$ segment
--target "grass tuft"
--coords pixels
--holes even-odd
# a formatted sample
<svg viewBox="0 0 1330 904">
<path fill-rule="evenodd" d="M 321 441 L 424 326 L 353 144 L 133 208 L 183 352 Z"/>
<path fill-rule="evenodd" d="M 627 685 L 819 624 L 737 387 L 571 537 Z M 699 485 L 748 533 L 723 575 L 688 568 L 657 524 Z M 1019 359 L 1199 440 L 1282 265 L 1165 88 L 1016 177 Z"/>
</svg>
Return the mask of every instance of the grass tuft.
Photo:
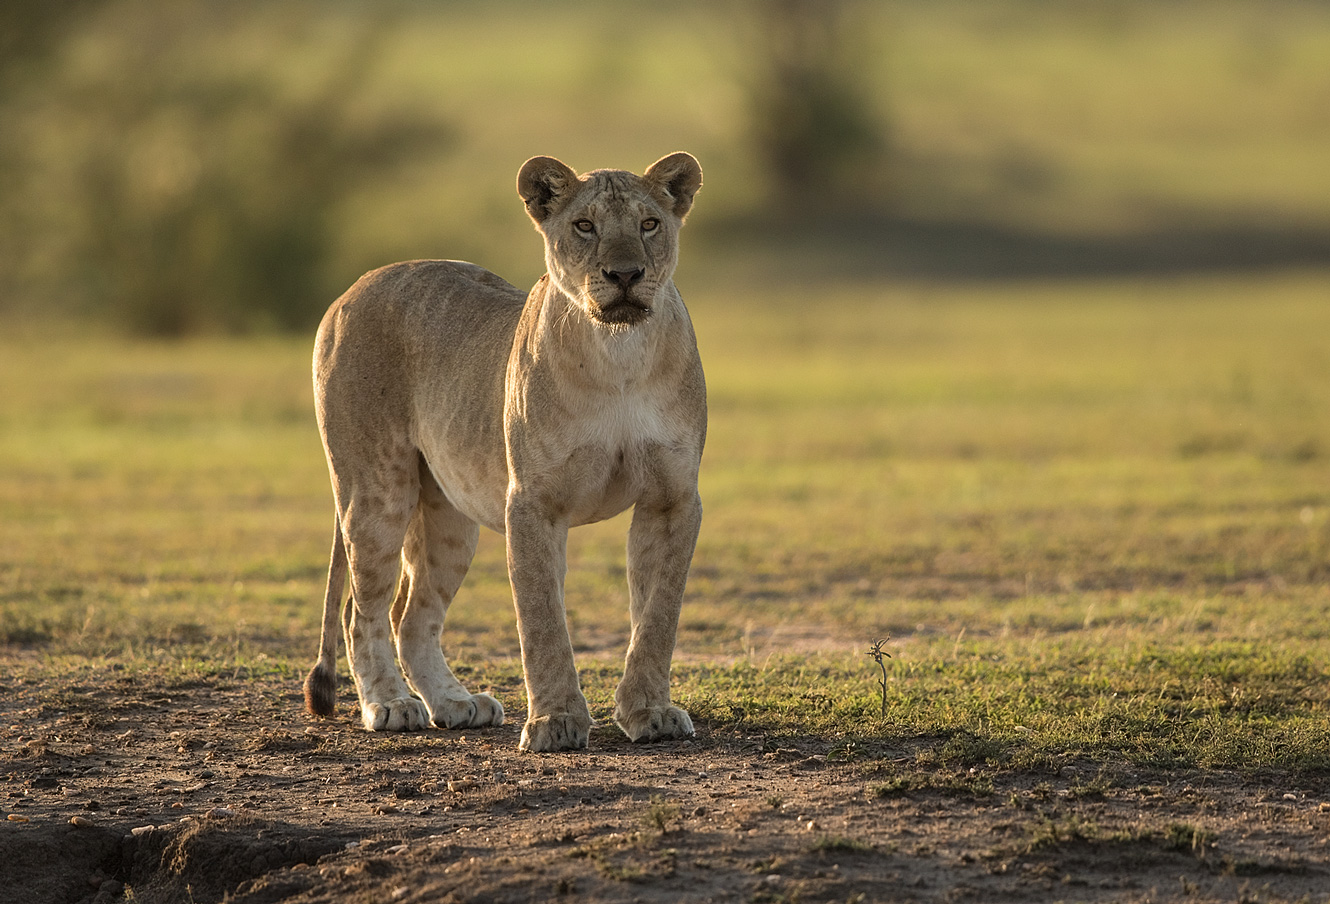
<svg viewBox="0 0 1330 904">
<path fill-rule="evenodd" d="M 652 795 L 649 804 L 642 816 L 641 821 L 648 830 L 654 831 L 662 835 L 668 834 L 677 824 L 680 814 L 680 808 L 676 802 L 670 801 L 659 795 Z"/>
<path fill-rule="evenodd" d="M 832 834 L 821 836 L 814 840 L 810 846 L 812 852 L 822 854 L 836 854 L 840 853 L 859 854 L 871 853 L 874 849 L 870 844 L 845 836 Z"/>
</svg>

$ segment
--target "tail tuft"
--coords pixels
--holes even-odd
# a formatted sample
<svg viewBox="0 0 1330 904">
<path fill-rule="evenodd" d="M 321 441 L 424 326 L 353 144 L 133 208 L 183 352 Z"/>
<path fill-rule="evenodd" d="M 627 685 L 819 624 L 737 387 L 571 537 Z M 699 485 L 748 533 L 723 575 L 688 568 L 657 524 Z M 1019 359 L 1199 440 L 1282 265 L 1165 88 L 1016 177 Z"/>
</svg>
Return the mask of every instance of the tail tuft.
<svg viewBox="0 0 1330 904">
<path fill-rule="evenodd" d="M 304 684 L 304 691 L 306 707 L 311 714 L 325 718 L 331 717 L 335 712 L 336 682 L 335 673 L 320 663 L 309 672 Z"/>
<path fill-rule="evenodd" d="M 304 689 L 306 707 L 312 715 L 328 718 L 334 714 L 336 698 L 336 666 L 339 631 L 339 617 L 343 608 L 342 598 L 347 578 L 347 558 L 340 523 L 335 520 L 327 586 L 325 595 L 318 661 L 305 680 Z"/>
</svg>

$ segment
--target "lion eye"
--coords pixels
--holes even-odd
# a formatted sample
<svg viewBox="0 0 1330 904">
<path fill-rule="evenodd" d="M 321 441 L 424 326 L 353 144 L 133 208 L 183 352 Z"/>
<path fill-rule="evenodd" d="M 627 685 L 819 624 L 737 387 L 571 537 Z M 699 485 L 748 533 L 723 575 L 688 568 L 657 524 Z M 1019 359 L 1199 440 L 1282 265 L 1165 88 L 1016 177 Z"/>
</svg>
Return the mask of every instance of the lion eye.
<svg viewBox="0 0 1330 904">
<path fill-rule="evenodd" d="M 573 225 L 578 231 L 584 234 L 589 234 L 595 232 L 595 225 L 590 220 L 584 219 L 576 221 Z"/>
<path fill-rule="evenodd" d="M 657 229 L 659 225 L 659 221 L 653 218 L 649 218 L 642 221 L 641 228 L 643 232 L 651 232 Z"/>
</svg>

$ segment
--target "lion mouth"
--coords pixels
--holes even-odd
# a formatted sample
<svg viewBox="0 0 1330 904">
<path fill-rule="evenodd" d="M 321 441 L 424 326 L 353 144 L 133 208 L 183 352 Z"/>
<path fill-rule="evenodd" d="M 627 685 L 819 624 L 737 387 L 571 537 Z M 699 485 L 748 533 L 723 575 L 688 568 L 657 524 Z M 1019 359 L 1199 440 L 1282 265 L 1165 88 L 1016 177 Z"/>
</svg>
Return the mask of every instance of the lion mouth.
<svg viewBox="0 0 1330 904">
<path fill-rule="evenodd" d="M 602 323 L 611 325 L 636 324 L 648 318 L 652 312 L 649 305 L 644 304 L 625 293 L 618 298 L 608 304 L 595 306 L 592 312 L 596 320 Z"/>
</svg>

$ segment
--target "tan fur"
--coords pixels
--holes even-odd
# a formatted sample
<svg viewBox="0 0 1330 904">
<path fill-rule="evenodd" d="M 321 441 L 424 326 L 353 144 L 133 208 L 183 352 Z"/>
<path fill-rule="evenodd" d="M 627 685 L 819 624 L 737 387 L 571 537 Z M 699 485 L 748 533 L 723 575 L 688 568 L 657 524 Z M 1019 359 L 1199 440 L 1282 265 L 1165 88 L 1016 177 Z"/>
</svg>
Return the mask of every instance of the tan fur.
<svg viewBox="0 0 1330 904">
<path fill-rule="evenodd" d="M 529 702 L 521 748 L 546 751 L 585 747 L 591 722 L 575 668 L 562 597 L 567 530 L 634 508 L 627 547 L 631 634 L 623 678 L 616 693 L 615 720 L 634 741 L 687 737 L 694 731 L 688 715 L 669 701 L 669 675 L 680 604 L 702 514 L 696 482 L 706 431 L 705 383 L 689 315 L 673 283 L 678 233 L 702 179 L 694 158 L 679 152 L 659 160 L 642 175 L 606 169 L 580 176 L 553 157 L 533 157 L 518 172 L 518 191 L 545 241 L 547 272 L 527 296 L 492 273 L 460 261 L 421 261 L 393 265 L 367 274 L 332 305 L 319 328 L 314 355 L 315 398 L 338 513 L 319 662 L 305 683 L 308 706 L 319 715 L 330 714 L 343 576 L 349 569 L 351 593 L 341 621 L 365 727 L 392 730 L 501 724 L 505 715 L 497 699 L 467 692 L 449 670 L 439 644 L 444 617 L 474 554 L 479 524 L 505 534 Z"/>
</svg>

